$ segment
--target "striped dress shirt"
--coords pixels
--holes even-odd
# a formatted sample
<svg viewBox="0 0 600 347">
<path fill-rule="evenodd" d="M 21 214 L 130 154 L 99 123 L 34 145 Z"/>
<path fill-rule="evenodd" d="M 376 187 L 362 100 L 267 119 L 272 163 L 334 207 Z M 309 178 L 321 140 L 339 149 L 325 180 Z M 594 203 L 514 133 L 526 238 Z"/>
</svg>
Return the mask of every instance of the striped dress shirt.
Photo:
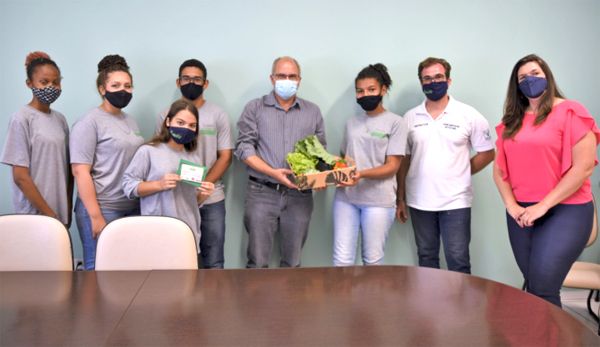
<svg viewBox="0 0 600 347">
<path fill-rule="evenodd" d="M 293 151 L 296 142 L 310 135 L 316 135 L 321 143 L 326 147 L 324 124 L 321 112 L 317 105 L 306 100 L 296 97 L 296 101 L 287 112 L 279 106 L 273 92 L 262 97 L 252 100 L 245 107 L 237 124 L 239 132 L 236 143 L 235 154 L 240 161 L 245 161 L 248 157 L 256 155 L 273 168 L 289 168 L 286 159 L 287 154 Z M 248 167 L 248 175 L 273 182 L 273 179 Z"/>
</svg>

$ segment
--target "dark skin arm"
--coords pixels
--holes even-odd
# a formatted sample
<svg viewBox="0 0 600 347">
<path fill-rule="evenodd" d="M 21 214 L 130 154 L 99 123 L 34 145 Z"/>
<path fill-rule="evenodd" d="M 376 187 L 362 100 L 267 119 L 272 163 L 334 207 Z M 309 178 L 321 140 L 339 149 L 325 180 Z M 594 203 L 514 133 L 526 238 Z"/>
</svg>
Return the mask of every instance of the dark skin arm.
<svg viewBox="0 0 600 347">
<path fill-rule="evenodd" d="M 408 212 L 405 200 L 405 182 L 407 173 L 410 166 L 411 159 L 411 155 L 406 155 L 402 161 L 399 169 L 396 176 L 397 178 L 397 204 L 396 217 L 401 223 L 405 223 L 408 219 Z"/>
<path fill-rule="evenodd" d="M 43 215 L 55 218 L 59 218 L 56 213 L 48 204 L 42 196 L 30 175 L 29 168 L 20 166 L 12 166 L 13 175 L 13 179 L 18 188 L 22 191 L 25 196 L 38 211 Z"/>
<path fill-rule="evenodd" d="M 495 156 L 495 151 L 494 149 L 482 152 L 479 152 L 473 156 L 470 160 L 471 166 L 471 176 L 477 173 L 487 166 L 488 164 L 492 162 Z"/>
<path fill-rule="evenodd" d="M 205 178 L 205 182 L 206 181 L 214 183 L 221 179 L 224 174 L 231 164 L 232 160 L 232 156 L 233 150 L 218 150 L 217 153 L 217 159 L 213 165 L 209 170 Z"/>
</svg>

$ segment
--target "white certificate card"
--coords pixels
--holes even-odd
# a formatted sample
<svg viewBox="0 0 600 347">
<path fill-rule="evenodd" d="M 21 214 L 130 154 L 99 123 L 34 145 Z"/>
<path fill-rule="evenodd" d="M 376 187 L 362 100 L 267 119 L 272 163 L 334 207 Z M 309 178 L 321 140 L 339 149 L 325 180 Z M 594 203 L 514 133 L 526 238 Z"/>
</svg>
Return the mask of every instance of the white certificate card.
<svg viewBox="0 0 600 347">
<path fill-rule="evenodd" d="M 179 164 L 178 173 L 183 182 L 199 187 L 204 179 L 206 172 L 206 167 L 183 159 L 181 159 Z"/>
</svg>

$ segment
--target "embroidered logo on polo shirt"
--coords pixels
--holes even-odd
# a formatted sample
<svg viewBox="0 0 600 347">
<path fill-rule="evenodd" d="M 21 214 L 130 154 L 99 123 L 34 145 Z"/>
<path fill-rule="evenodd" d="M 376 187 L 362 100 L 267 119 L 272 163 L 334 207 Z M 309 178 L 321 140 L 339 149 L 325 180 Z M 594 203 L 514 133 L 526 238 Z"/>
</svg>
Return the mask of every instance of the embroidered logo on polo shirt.
<svg viewBox="0 0 600 347">
<path fill-rule="evenodd" d="M 371 131 L 370 135 L 374 137 L 380 138 L 382 139 L 388 137 L 389 135 L 384 132 L 378 131 Z"/>
<path fill-rule="evenodd" d="M 488 129 L 484 131 L 483 136 L 484 134 L 484 138 L 485 140 L 489 140 L 491 139 L 490 130 Z"/>
<path fill-rule="evenodd" d="M 427 126 L 430 124 L 426 123 L 423 123 L 419 124 L 415 124 L 413 127 L 415 128 L 423 126 Z"/>
<path fill-rule="evenodd" d="M 455 130 L 459 128 L 460 128 L 460 126 L 455 124 L 445 123 L 443 123 L 444 128 L 448 129 Z"/>
</svg>

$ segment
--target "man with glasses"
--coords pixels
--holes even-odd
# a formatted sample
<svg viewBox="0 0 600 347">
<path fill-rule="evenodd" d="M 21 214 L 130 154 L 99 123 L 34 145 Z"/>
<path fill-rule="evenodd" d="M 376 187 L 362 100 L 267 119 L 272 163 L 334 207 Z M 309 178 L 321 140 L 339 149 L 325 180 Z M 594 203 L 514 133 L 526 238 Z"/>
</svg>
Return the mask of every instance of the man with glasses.
<svg viewBox="0 0 600 347">
<path fill-rule="evenodd" d="M 451 66 L 446 60 L 430 57 L 419 63 L 418 74 L 421 86 L 426 98 L 423 103 L 407 112 L 404 116 L 409 129 L 406 156 L 402 163 L 398 173 L 397 218 L 404 223 L 410 213 L 416 241 L 420 266 L 439 268 L 440 237 L 443 242 L 447 265 L 449 270 L 467 273 L 471 271 L 469 252 L 472 193 L 471 175 L 480 171 L 492 161 L 495 153 L 488 122 L 479 112 L 472 107 L 460 102 L 448 95 L 447 90 L 452 81 L 450 75 Z M 477 152 L 471 158 L 471 150 Z"/>
<path fill-rule="evenodd" d="M 293 150 L 296 142 L 310 135 L 316 135 L 323 145 L 326 145 L 323 119 L 319 107 L 313 103 L 295 96 L 301 80 L 300 66 L 295 59 L 287 56 L 274 59 L 270 79 L 273 89 L 269 94 L 251 101 L 246 105 L 237 124 L 239 131 L 235 152 L 236 157 L 247 165 L 249 177 L 246 193 L 244 217 L 244 224 L 248 233 L 247 268 L 261 268 L 269 266 L 274 237 L 278 230 L 280 235 L 280 259 L 279 263 L 281 267 L 300 267 L 301 251 L 307 236 L 313 205 L 312 190 L 299 191 L 288 175 L 292 174 L 286 161 L 286 155 Z"/>
<path fill-rule="evenodd" d="M 230 165 L 232 160 L 233 144 L 231 136 L 231 128 L 228 115 L 222 108 L 204 99 L 204 93 L 209 86 L 206 67 L 203 63 L 195 59 L 190 59 L 183 62 L 179 69 L 179 76 L 176 81 L 176 86 L 181 92 L 183 98 L 191 102 L 198 108 L 199 116 L 199 134 L 197 151 L 202 159 L 201 165 L 206 166 L 208 170 L 205 180 L 215 184 L 214 192 L 200 207 L 201 221 L 199 247 L 200 251 L 199 258 L 199 266 L 208 269 L 224 267 L 225 218 L 226 214 L 224 186 L 221 179 Z M 159 116 L 156 132 L 159 132 L 168 109 Z"/>
</svg>

